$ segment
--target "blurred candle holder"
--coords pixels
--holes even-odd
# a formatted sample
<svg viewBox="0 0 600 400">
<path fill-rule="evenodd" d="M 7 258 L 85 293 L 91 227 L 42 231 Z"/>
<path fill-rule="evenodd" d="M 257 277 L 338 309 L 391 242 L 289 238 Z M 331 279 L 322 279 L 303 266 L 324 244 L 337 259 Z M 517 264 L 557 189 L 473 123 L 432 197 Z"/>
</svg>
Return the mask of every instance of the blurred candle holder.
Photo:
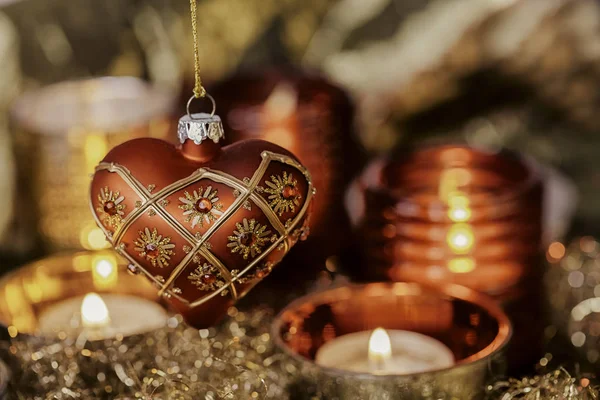
<svg viewBox="0 0 600 400">
<path fill-rule="evenodd" d="M 16 29 L 10 19 L 0 11 L 0 70 L 3 74 L 0 74 L 0 191 L 3 195 L 0 201 L 0 251 L 14 254 L 23 252 L 27 250 L 27 246 L 20 245 L 19 240 L 14 240 L 18 233 L 18 227 L 10 226 L 16 197 L 15 160 L 12 151 L 13 145 L 8 123 L 10 105 L 17 96 L 21 89 L 22 72 L 20 67 L 19 48 L 19 39 Z M 9 235 L 11 240 L 6 241 Z"/>
<path fill-rule="evenodd" d="M 122 350 L 148 346 L 146 342 L 178 320 L 171 317 L 157 296 L 155 288 L 142 277 L 130 275 L 112 250 L 103 250 L 59 255 L 37 261 L 13 271 L 0 279 L 0 336 L 4 339 L 0 348 L 3 357 L 12 369 L 15 388 L 20 393 L 43 393 L 53 387 L 69 388 L 83 385 L 100 393 L 119 393 L 132 385 L 130 375 L 141 372 L 143 366 L 131 367 L 132 371 L 121 372 L 119 365 L 125 358 Z"/>
<path fill-rule="evenodd" d="M 353 274 L 357 279 L 426 282 L 446 282 L 460 284 L 489 294 L 503 304 L 515 327 L 511 365 L 515 367 L 533 362 L 539 356 L 537 346 L 530 343 L 541 343 L 542 323 L 535 320 L 541 316 L 542 291 L 542 209 L 543 187 L 539 173 L 521 157 L 507 152 L 492 153 L 465 146 L 445 145 L 418 149 L 400 154 L 392 160 L 378 160 L 371 164 L 354 186 L 348 197 L 349 212 L 355 219 L 357 237 L 364 259 L 362 263 L 351 265 Z"/>
<path fill-rule="evenodd" d="M 133 138 L 147 136 L 167 138 L 170 126 L 169 115 L 176 100 L 175 94 L 151 86 L 136 78 L 128 77 L 105 77 L 92 79 L 59 83 L 26 93 L 18 98 L 12 110 L 20 180 L 27 186 L 29 192 L 18 201 L 17 218 L 23 223 L 35 225 L 46 245 L 51 249 L 98 249 L 109 247 L 102 232 L 96 225 L 91 215 L 87 197 L 90 175 L 98 163 L 112 147 Z"/>
<path fill-rule="evenodd" d="M 4 276 L 0 281 L 0 323 L 4 328 L 3 334 L 13 338 L 21 335 L 51 339 L 58 336 L 78 337 L 86 327 L 86 321 L 97 320 L 99 311 L 106 315 L 106 324 L 102 324 L 104 328 L 110 328 L 110 332 L 103 337 L 129 336 L 153 330 L 165 326 L 168 314 L 157 295 L 156 288 L 141 277 L 133 276 L 126 272 L 126 267 L 112 250 L 102 250 L 59 255 L 46 258 L 22 267 Z M 97 303 L 86 311 L 84 299 L 89 299 L 89 294 L 95 294 Z M 101 303 L 100 308 L 105 307 L 106 314 L 98 309 L 97 298 Z"/>
<path fill-rule="evenodd" d="M 263 139 L 282 146 L 296 155 L 311 172 L 318 194 L 315 198 L 312 214 L 311 234 L 307 242 L 310 251 L 290 253 L 300 266 L 292 273 L 311 272 L 307 265 L 321 265 L 316 260 L 322 261 L 327 257 L 335 254 L 347 237 L 343 233 L 348 231 L 349 223 L 342 206 L 344 190 L 352 178 L 359 172 L 362 165 L 359 147 L 354 137 L 353 126 L 354 108 L 347 94 L 340 88 L 318 75 L 290 67 L 281 67 L 235 75 L 211 90 L 219 106 L 227 133 L 226 140 L 230 143 L 245 139 Z M 331 226 L 336 226 L 337 234 L 331 235 Z M 289 279 L 290 269 L 285 272 L 285 279 Z"/>
<path fill-rule="evenodd" d="M 34 399 L 41 393 L 48 398 L 79 398 L 109 400 L 130 398 L 182 400 L 201 399 L 263 399 L 267 389 L 281 391 L 278 373 L 261 364 L 263 353 L 269 352 L 272 345 L 268 330 L 269 312 L 243 313 L 234 308 L 228 311 L 232 319 L 225 325 L 199 331 L 186 325 L 180 315 L 170 315 L 157 295 L 156 288 L 144 278 L 130 274 L 113 251 L 103 250 L 71 253 L 49 257 L 24 266 L 0 279 L 0 333 L 5 340 L 0 340 L 0 356 L 8 362 L 14 374 L 10 384 L 20 399 Z M 3 372 L 0 363 L 0 393 Z"/>
<path fill-rule="evenodd" d="M 428 286 L 415 283 L 370 283 L 372 284 L 343 286 L 308 295 L 295 301 L 286 307 L 275 320 L 272 329 L 274 343 L 289 361 L 288 369 L 299 380 L 294 384 L 304 389 L 300 398 L 373 399 L 426 399 L 449 398 L 471 399 L 480 398 L 489 379 L 503 373 L 505 349 L 511 335 L 511 326 L 507 317 L 491 298 L 457 285 Z M 370 369 L 361 359 L 374 359 L 390 350 L 397 353 L 395 367 Z M 370 332 L 375 331 L 370 337 L 382 334 L 377 328 L 383 328 L 389 332 L 388 341 L 368 345 Z M 332 351 L 338 343 L 343 345 L 343 352 Z M 360 369 L 353 368 L 360 363 L 365 364 Z"/>
</svg>

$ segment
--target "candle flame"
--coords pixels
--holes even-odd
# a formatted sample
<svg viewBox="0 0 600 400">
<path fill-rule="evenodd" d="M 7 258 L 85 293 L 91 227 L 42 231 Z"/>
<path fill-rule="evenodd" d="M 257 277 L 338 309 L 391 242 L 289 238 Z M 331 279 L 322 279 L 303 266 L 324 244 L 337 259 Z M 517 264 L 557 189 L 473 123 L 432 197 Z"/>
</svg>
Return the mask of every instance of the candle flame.
<svg viewBox="0 0 600 400">
<path fill-rule="evenodd" d="M 379 364 L 383 363 L 388 360 L 392 357 L 392 350 L 390 338 L 388 334 L 385 329 L 381 328 L 376 328 L 372 333 L 369 340 L 369 360 L 375 364 Z"/>
<path fill-rule="evenodd" d="M 95 293 L 88 293 L 84 298 L 81 305 L 81 317 L 83 326 L 87 328 L 99 328 L 107 326 L 110 322 L 109 312 L 106 305 L 100 296 Z"/>
</svg>

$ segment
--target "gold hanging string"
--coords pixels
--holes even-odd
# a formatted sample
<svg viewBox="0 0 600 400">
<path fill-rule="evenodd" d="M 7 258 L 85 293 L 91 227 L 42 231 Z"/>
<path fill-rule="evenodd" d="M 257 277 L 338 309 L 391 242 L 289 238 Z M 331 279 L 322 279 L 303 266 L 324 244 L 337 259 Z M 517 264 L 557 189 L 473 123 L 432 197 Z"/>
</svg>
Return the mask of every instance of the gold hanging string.
<svg viewBox="0 0 600 400">
<path fill-rule="evenodd" d="M 192 24 L 192 28 L 194 51 L 194 58 L 195 80 L 195 85 L 193 91 L 195 98 L 202 98 L 206 96 L 206 91 L 202 84 L 200 73 L 199 47 L 198 43 L 197 24 L 197 7 L 196 0 L 190 0 L 191 20 Z"/>
</svg>

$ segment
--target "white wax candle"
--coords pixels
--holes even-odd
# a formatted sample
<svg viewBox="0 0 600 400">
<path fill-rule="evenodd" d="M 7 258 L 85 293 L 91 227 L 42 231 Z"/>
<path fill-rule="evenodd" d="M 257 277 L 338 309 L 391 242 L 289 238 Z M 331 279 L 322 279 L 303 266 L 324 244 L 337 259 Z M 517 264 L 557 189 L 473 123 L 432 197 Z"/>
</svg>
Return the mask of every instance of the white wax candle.
<svg viewBox="0 0 600 400">
<path fill-rule="evenodd" d="M 357 372 L 361 372 L 384 375 L 403 375 L 435 370 L 451 367 L 455 362 L 453 353 L 448 347 L 436 339 L 426 335 L 414 332 L 401 330 L 385 330 L 389 337 L 389 342 L 381 344 L 380 342 L 369 343 L 373 331 L 363 331 L 340 336 L 324 344 L 318 351 L 316 355 L 316 363 L 322 366 Z M 386 346 L 391 346 L 391 353 L 383 354 Z"/>
<path fill-rule="evenodd" d="M 168 314 L 159 304 L 136 296 L 109 293 L 100 295 L 108 312 L 101 321 L 97 315 L 86 316 L 82 319 L 81 311 L 83 296 L 71 298 L 52 305 L 41 313 L 38 323 L 39 332 L 46 335 L 54 335 L 59 331 L 64 331 L 70 334 L 79 334 L 88 332 L 91 340 L 112 338 L 118 335 L 129 336 L 146 332 L 165 326 Z M 100 309 L 95 312 L 106 312 Z"/>
</svg>

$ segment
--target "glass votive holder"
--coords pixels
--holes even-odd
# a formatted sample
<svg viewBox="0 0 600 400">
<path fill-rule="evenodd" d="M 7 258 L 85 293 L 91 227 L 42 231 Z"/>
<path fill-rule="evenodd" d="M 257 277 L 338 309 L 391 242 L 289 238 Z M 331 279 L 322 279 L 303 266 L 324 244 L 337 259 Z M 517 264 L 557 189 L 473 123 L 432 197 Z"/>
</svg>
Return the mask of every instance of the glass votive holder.
<svg viewBox="0 0 600 400">
<path fill-rule="evenodd" d="M 19 54 L 19 39 L 17 31 L 10 18 L 0 10 L 0 70 L 3 74 L 0 74 L 0 191 L 3 195 L 0 201 L 0 250 L 4 256 L 8 254 L 15 255 L 23 254 L 26 250 L 27 244 L 23 245 L 15 238 L 18 228 L 11 225 L 16 199 L 15 161 L 13 153 L 13 143 L 8 124 L 9 106 L 21 90 L 22 76 Z M 27 242 L 26 238 L 23 242 Z"/>
<path fill-rule="evenodd" d="M 362 256 L 361 263 L 349 263 L 349 269 L 355 279 L 448 283 L 458 284 L 486 293 L 499 301 L 509 316 L 516 332 L 509 354 L 511 368 L 518 369 L 534 363 L 542 355 L 541 340 L 543 335 L 542 306 L 542 249 L 544 185 L 539 167 L 521 155 L 507 151 L 492 152 L 458 144 L 411 148 L 390 159 L 381 159 L 372 163 L 357 181 L 349 198 L 349 213 L 355 217 L 356 240 Z"/>
<path fill-rule="evenodd" d="M 148 136 L 166 139 L 170 131 L 170 114 L 176 100 L 175 94 L 153 86 L 133 77 L 103 77 L 57 83 L 21 95 L 14 104 L 11 115 L 14 128 L 18 170 L 21 184 L 20 203 L 16 214 L 20 224 L 29 226 L 40 235 L 42 240 L 51 250 L 78 249 L 99 249 L 109 247 L 102 232 L 96 225 L 90 212 L 88 194 L 89 176 L 99 162 L 114 146 L 135 138 Z"/>
<path fill-rule="evenodd" d="M 24 398 L 31 398 L 40 393 L 50 393 L 61 389 L 90 390 L 90 398 L 115 398 L 115 394 L 124 393 L 135 385 L 138 376 L 144 376 L 153 365 L 155 355 L 150 349 L 158 340 L 168 342 L 168 327 L 177 327 L 181 319 L 170 315 L 151 284 L 141 277 L 129 274 L 122 262 L 112 250 L 60 254 L 36 261 L 12 271 L 0 279 L 0 355 L 11 368 L 11 389 Z"/>
<path fill-rule="evenodd" d="M 374 164 L 360 179 L 362 206 L 350 211 L 359 222 L 357 228 L 369 268 L 360 268 L 354 273 L 358 276 L 373 279 L 449 282 L 467 286 L 494 295 L 507 292 L 534 277 L 539 282 L 542 227 L 542 183 L 539 175 L 522 157 L 509 153 L 491 153 L 465 146 L 448 145 L 427 147 L 404 153 L 393 160 L 382 160 Z"/>
<path fill-rule="evenodd" d="M 349 222 L 342 204 L 347 185 L 359 172 L 364 159 L 354 134 L 354 107 L 346 92 L 317 73 L 293 67 L 280 66 L 241 72 L 234 75 L 209 90 L 217 102 L 226 132 L 226 143 L 233 143 L 247 139 L 262 139 L 276 144 L 292 152 L 309 170 L 318 193 L 313 200 L 311 219 L 310 235 L 303 246 L 304 250 L 292 250 L 286 258 L 286 264 L 290 267 L 283 270 L 274 270 L 268 279 L 286 292 L 297 289 L 299 284 L 314 280 L 328 257 L 339 253 L 351 237 Z M 336 226 L 336 234 L 331 234 L 331 226 Z"/>
<path fill-rule="evenodd" d="M 0 333 L 6 338 L 14 338 L 18 336 L 43 337 L 52 340 L 53 337 L 78 334 L 84 327 L 82 311 L 83 300 L 89 293 L 96 293 L 103 299 L 108 310 L 107 320 L 113 325 L 106 333 L 106 337 L 120 337 L 138 334 L 165 326 L 168 314 L 160 299 L 154 286 L 141 277 L 127 273 L 125 265 L 112 250 L 103 250 L 62 254 L 39 260 L 8 273 L 0 279 Z M 104 309 L 93 307 L 91 313 L 103 313 Z M 135 325 L 126 320 L 132 318 L 144 323 Z M 140 313 L 146 313 L 146 318 L 139 318 Z M 89 317 L 94 324 L 96 314 Z"/>
<path fill-rule="evenodd" d="M 484 394 L 487 380 L 504 372 L 504 352 L 511 336 L 512 328 L 506 315 L 491 299 L 470 289 L 452 284 L 436 287 L 412 283 L 371 283 L 371 284 L 343 286 L 308 295 L 293 302 L 280 313 L 273 324 L 272 333 L 274 342 L 284 354 L 286 371 L 293 373 L 295 380 L 291 385 L 302 389 L 307 400 L 313 397 L 337 399 L 473 399 Z M 414 335 L 418 339 L 412 345 L 398 348 L 392 347 L 392 352 L 409 353 L 416 347 L 422 348 L 433 341 L 441 352 L 432 352 L 429 357 L 438 357 L 442 351 L 450 351 L 453 362 L 441 368 L 426 367 L 418 372 L 397 374 L 384 371 L 358 372 L 349 369 L 350 362 L 345 353 L 357 352 L 356 346 L 342 346 L 338 365 L 328 359 L 325 367 L 321 356 L 324 348 L 343 338 L 361 332 L 368 332 L 380 327 L 388 331 L 394 344 L 395 335 Z"/>
</svg>

